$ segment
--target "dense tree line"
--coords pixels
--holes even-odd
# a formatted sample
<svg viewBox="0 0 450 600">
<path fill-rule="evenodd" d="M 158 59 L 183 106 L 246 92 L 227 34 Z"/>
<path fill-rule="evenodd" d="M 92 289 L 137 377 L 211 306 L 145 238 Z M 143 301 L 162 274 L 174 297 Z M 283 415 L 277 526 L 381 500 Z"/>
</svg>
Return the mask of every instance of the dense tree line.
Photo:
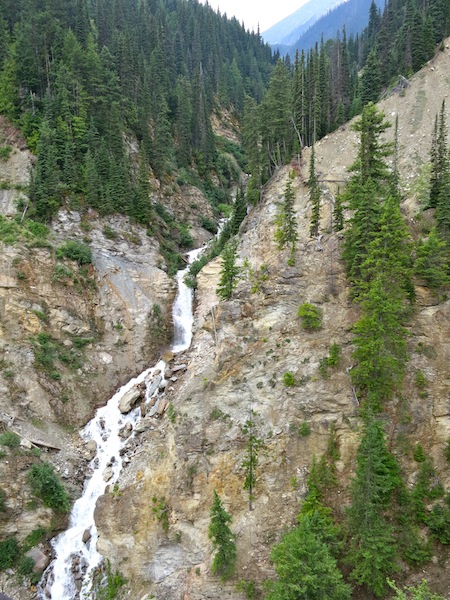
<svg viewBox="0 0 450 600">
<path fill-rule="evenodd" d="M 178 168 L 192 168 L 208 189 L 214 187 L 208 174 L 214 170 L 227 176 L 227 169 L 218 156 L 210 119 L 212 112 L 219 106 L 241 114 L 246 93 L 258 101 L 262 99 L 271 68 L 271 51 L 257 33 L 249 33 L 234 19 L 230 20 L 196 1 L 176 0 L 125 1 L 81 0 L 74 2 L 67 0 L 0 0 L 0 111 L 21 128 L 38 159 L 31 187 L 31 196 L 39 219 L 50 219 L 65 198 L 74 197 L 104 213 L 114 211 L 129 213 L 145 223 L 151 218 L 152 208 L 149 203 L 148 166 L 159 180 Z M 136 137 L 139 142 L 139 155 L 135 158 L 129 148 Z"/>
<path fill-rule="evenodd" d="M 450 31 L 450 5 L 444 0 L 431 0 L 425 3 L 418 0 L 388 0 L 382 14 L 373 0 L 370 7 L 368 27 L 359 35 L 347 37 L 345 28 L 335 39 L 323 40 L 307 51 L 297 51 L 294 57 L 279 58 L 270 79 L 268 91 L 260 105 L 250 101 L 244 102 L 243 142 L 247 157 L 247 169 L 253 176 L 251 201 L 258 197 L 254 191 L 272 175 L 276 168 L 301 152 L 303 146 L 311 146 L 314 142 L 361 112 L 363 106 L 369 102 L 377 102 L 383 90 L 397 84 L 399 75 L 408 77 L 433 56 L 437 45 Z"/>
</svg>

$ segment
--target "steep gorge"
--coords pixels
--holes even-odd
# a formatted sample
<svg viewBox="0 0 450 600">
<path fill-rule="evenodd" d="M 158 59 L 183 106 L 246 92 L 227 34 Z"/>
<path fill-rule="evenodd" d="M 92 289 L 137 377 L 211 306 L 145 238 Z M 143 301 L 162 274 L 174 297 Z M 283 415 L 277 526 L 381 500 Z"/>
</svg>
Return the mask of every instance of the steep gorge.
<svg viewBox="0 0 450 600">
<path fill-rule="evenodd" d="M 317 165 L 323 188 L 320 244 L 309 237 L 310 204 L 306 185 L 308 150 L 300 173 L 295 163 L 278 171 L 265 188 L 263 199 L 248 215 L 240 230 L 239 262 L 249 261 L 254 273 L 263 272 L 268 276 L 242 278 L 231 301 L 220 302 L 215 293 L 220 271 L 220 258 L 205 266 L 197 280 L 194 344 L 180 359 L 189 365 L 185 374 L 177 378 L 169 395 L 174 411 L 172 419 L 166 415 L 139 436 L 139 450 L 120 476 L 119 492 L 105 494 L 97 504 L 96 519 L 100 532 L 99 550 L 129 581 L 130 597 L 187 600 L 243 598 L 232 583 L 225 584 L 209 574 L 211 549 L 207 534 L 212 493 L 216 488 L 233 518 L 233 529 L 238 535 L 238 578 L 259 582 L 273 573 L 268 557 L 283 528 L 294 524 L 305 489 L 305 477 L 312 458 L 325 451 L 331 425 L 335 428 L 340 449 L 339 483 L 334 499 L 337 513 L 343 515 L 360 429 L 358 406 L 347 371 L 352 365 L 352 327 L 359 309 L 350 301 L 343 267 L 339 258 L 342 236 L 330 229 L 333 196 L 355 154 L 356 135 L 347 125 L 316 144 Z M 69 417 L 74 426 L 86 421 L 95 405 L 105 402 L 111 390 L 148 364 L 157 351 L 146 321 L 155 302 L 168 312 L 175 288 L 161 266 L 157 245 L 139 228 L 120 216 L 99 221 L 94 213 L 82 220 L 76 212 L 60 212 L 53 231 L 55 245 L 68 237 L 87 240 L 92 248 L 94 268 L 86 274 L 96 282 L 96 288 L 52 281 L 55 259 L 50 249 L 4 246 L 8 269 L 2 289 L 1 343 L 6 362 L 2 369 L 2 412 L 24 421 L 28 438 L 44 431 L 51 442 L 79 449 L 55 459 L 64 474 L 70 460 L 69 478 L 85 464 L 77 437 L 51 425 Z M 417 468 L 410 455 L 417 440 L 434 459 L 441 483 L 449 489 L 450 474 L 441 452 L 450 430 L 448 363 L 450 358 L 448 338 L 450 304 L 417 285 L 417 307 L 410 324 L 409 361 L 403 404 L 398 398 L 389 408 L 388 434 L 413 482 Z M 448 46 L 413 79 L 403 98 L 395 94 L 380 104 L 389 118 L 399 114 L 401 180 L 413 184 L 428 156 L 433 120 L 450 86 L 447 75 L 450 54 Z M 96 338 L 86 346 L 86 362 L 78 373 L 63 370 L 63 381 L 71 390 L 70 398 L 64 403 L 60 383 L 42 379 L 30 349 L 29 336 L 44 331 L 64 342 L 76 337 Z M 295 266 L 287 266 L 287 256 L 276 249 L 274 217 L 291 169 L 298 173 L 293 181 L 299 225 L 299 240 Z M 242 427 L 253 410 L 256 434 L 262 440 L 253 508 L 250 512 L 247 492 L 243 490 L 243 469 L 246 440 Z M 17 513 L 1 530 L 25 535 L 40 521 L 51 518 L 45 511 L 26 520 L 11 498 L 23 504 L 30 498 L 13 483 L 7 493 L 10 510 Z M 428 576 L 440 593 L 449 595 L 449 556 L 442 551 L 419 577 Z M 323 330 L 312 334 L 302 330 L 296 311 L 303 301 L 318 305 L 323 313 Z M 407 189 L 403 212 L 414 233 L 422 227 L 412 186 Z M 319 367 L 334 341 L 341 347 L 341 364 L 324 378 Z M 14 482 L 13 469 L 25 469 L 29 460 L 22 467 L 15 461 L 1 462 L 2 480 Z M 163 501 L 170 524 L 167 533 L 152 508 Z M 421 370 L 429 381 L 425 398 L 414 384 L 416 371 Z M 299 385 L 286 388 L 282 380 L 284 372 L 292 372 Z M 33 597 L 33 590 L 19 590 L 21 600 Z M 111 239 L 104 235 L 106 225 L 118 235 Z M 310 426 L 309 436 L 299 434 L 304 422 Z M 414 581 L 416 575 L 405 566 L 404 576 Z M 197 238 L 201 244 L 206 234 L 199 230 Z M 76 275 L 80 267 L 70 264 Z"/>
</svg>

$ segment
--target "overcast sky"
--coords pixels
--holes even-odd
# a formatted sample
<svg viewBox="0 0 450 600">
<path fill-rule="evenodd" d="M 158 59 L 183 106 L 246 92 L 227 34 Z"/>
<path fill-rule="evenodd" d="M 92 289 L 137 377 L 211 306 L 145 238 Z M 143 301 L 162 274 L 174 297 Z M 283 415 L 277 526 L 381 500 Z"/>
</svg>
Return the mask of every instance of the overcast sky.
<svg viewBox="0 0 450 600">
<path fill-rule="evenodd" d="M 246 28 L 252 30 L 256 31 L 259 23 L 261 33 L 294 12 L 308 0 L 209 0 L 208 3 L 215 10 L 220 9 L 221 14 L 225 14 L 229 17 L 235 16 L 240 22 L 244 21 Z M 200 0 L 205 4 L 207 0 Z"/>
</svg>

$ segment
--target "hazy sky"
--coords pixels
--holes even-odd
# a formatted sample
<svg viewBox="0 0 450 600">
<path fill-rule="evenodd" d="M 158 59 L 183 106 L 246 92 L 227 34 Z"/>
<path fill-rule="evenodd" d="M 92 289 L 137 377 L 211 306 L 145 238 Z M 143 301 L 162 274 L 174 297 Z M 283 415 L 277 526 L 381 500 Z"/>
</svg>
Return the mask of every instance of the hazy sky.
<svg viewBox="0 0 450 600">
<path fill-rule="evenodd" d="M 256 31 L 259 23 L 260 31 L 263 32 L 273 25 L 294 12 L 308 0 L 208 0 L 209 5 L 215 10 L 220 9 L 221 14 L 226 13 L 228 17 L 236 17 L 240 22 L 244 21 L 246 28 L 252 30 Z M 200 0 L 205 4 L 207 0 Z"/>
</svg>

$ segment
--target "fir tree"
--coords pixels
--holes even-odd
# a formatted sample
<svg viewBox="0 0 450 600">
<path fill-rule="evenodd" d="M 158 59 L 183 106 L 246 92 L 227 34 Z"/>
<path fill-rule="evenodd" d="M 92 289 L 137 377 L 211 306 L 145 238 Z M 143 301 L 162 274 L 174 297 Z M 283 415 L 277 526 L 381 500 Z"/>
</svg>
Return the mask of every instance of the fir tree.
<svg viewBox="0 0 450 600">
<path fill-rule="evenodd" d="M 279 249 L 283 249 L 287 246 L 290 246 L 290 256 L 288 260 L 289 264 L 293 263 L 298 238 L 297 225 L 297 220 L 295 215 L 294 204 L 295 197 L 290 179 L 288 180 L 285 187 L 283 203 L 279 205 L 275 222 L 277 227 L 275 233 L 275 240 Z"/>
<path fill-rule="evenodd" d="M 429 206 L 433 208 L 437 207 L 439 203 L 439 199 L 443 185 L 444 177 L 449 168 L 449 156 L 447 144 L 447 129 L 445 113 L 445 102 L 443 100 L 439 116 L 436 115 L 433 134 L 432 136 L 431 159 L 430 190 L 430 199 Z M 445 202 L 445 191 L 442 201 Z"/>
<path fill-rule="evenodd" d="M 333 229 L 336 231 L 341 231 L 344 227 L 344 208 L 343 203 L 342 196 L 339 189 L 338 189 L 335 200 L 334 204 L 333 213 Z"/>
<path fill-rule="evenodd" d="M 379 598 L 384 594 L 386 578 L 396 567 L 396 546 L 392 528 L 385 519 L 384 511 L 390 504 L 393 492 L 401 483 L 398 466 L 394 458 L 387 450 L 384 432 L 381 423 L 368 414 L 357 456 L 357 468 L 351 491 L 351 506 L 348 511 L 348 526 L 351 537 L 348 559 L 353 568 L 351 576 L 358 584 L 364 585 Z"/>
<path fill-rule="evenodd" d="M 237 255 L 237 239 L 231 239 L 225 246 L 222 255 L 221 277 L 216 292 L 222 300 L 229 300 L 237 283 L 238 276 L 240 272 L 240 268 L 236 265 Z"/>
<path fill-rule="evenodd" d="M 450 282 L 449 271 L 449 267 L 450 259 L 446 242 L 435 228 L 433 228 L 426 239 L 420 242 L 417 247 L 415 263 L 415 271 L 419 278 L 423 280 L 427 286 L 436 290 Z"/>
<path fill-rule="evenodd" d="M 308 186 L 309 188 L 309 198 L 312 206 L 311 210 L 310 227 L 310 236 L 313 237 L 317 236 L 319 232 L 320 218 L 320 206 L 321 194 L 319 185 L 317 179 L 315 168 L 315 147 L 313 144 L 311 151 Z"/>
<path fill-rule="evenodd" d="M 210 512 L 210 522 L 208 531 L 209 537 L 212 541 L 215 553 L 211 567 L 211 572 L 215 575 L 219 575 L 224 581 L 234 576 L 236 565 L 237 553 L 235 540 L 236 536 L 231 530 L 229 526 L 232 520 L 231 516 L 224 508 L 220 498 L 214 489 L 213 496 L 213 502 Z"/>
</svg>

